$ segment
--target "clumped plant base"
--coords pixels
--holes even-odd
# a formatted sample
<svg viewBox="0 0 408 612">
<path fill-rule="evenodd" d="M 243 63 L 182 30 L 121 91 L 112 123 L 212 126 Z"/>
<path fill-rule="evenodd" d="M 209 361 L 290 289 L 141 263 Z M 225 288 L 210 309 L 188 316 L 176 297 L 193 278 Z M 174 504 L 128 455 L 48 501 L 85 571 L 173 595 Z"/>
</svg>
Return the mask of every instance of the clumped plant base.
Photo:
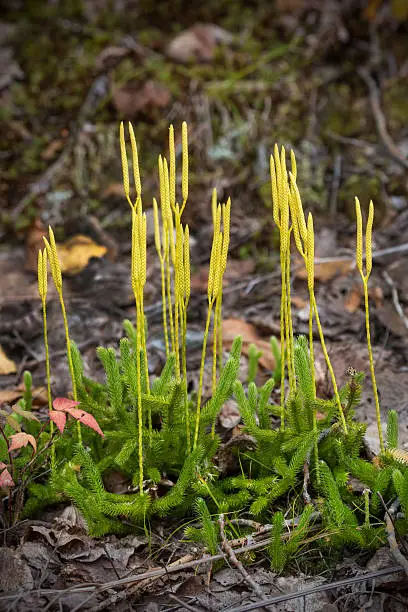
<svg viewBox="0 0 408 612">
<path fill-rule="evenodd" d="M 56 245 L 51 227 L 38 263 L 39 293 L 43 307 L 49 411 L 49 421 L 41 425 L 31 411 L 31 376 L 25 375 L 26 394 L 10 413 L 3 411 L 0 444 L 0 482 L 9 493 L 2 501 L 10 524 L 52 503 L 71 500 L 82 513 L 91 536 L 128 532 L 155 517 L 197 517 L 197 524 L 184 530 L 187 539 L 203 543 L 211 553 L 216 553 L 225 528 L 227 536 L 245 535 L 245 527 L 237 534 L 235 518 L 247 518 L 270 525 L 269 557 L 275 570 L 282 570 L 299 550 L 312 543 L 326 549 L 350 546 L 373 550 L 387 541 L 386 509 L 391 503 L 399 534 L 408 529 L 408 455 L 398 449 L 397 412 L 390 411 L 384 440 L 371 346 L 367 283 L 372 269 L 371 238 L 374 208 L 370 202 L 363 259 L 363 225 L 360 204 L 356 199 L 357 236 L 356 261 L 364 286 L 368 356 L 381 451 L 373 462 L 365 458 L 363 444 L 365 426 L 354 417 L 360 399 L 364 374 L 349 368 L 347 385 L 339 389 L 327 349 L 314 291 L 314 231 L 312 214 L 305 216 L 296 178 L 296 159 L 291 152 L 291 170 L 287 171 L 285 150 L 276 148 L 270 160 L 273 218 L 279 230 L 281 277 L 280 341 L 271 339 L 277 365 L 271 378 L 260 388 L 255 383 L 260 354 L 254 346 L 249 353 L 249 381 L 239 381 L 241 338 L 236 338 L 224 364 L 222 346 L 222 297 L 229 242 L 231 201 L 219 205 L 215 189 L 212 200 L 213 237 L 208 280 L 208 305 L 197 393 L 189 394 L 186 337 L 190 288 L 189 229 L 181 217 L 188 202 L 188 145 L 186 124 L 182 125 L 181 194 L 177 194 L 176 152 L 172 125 L 169 131 L 169 159 L 159 156 L 160 199 L 154 200 L 155 244 L 160 263 L 164 341 L 167 360 L 159 377 L 150 379 L 146 337 L 148 332 L 144 312 L 144 288 L 146 281 L 146 216 L 143 210 L 137 144 L 131 123 L 129 129 L 131 160 L 130 169 L 124 124 L 119 132 L 125 196 L 132 210 L 131 280 L 135 301 L 135 324 L 124 320 L 125 335 L 116 349 L 101 347 L 96 350 L 107 376 L 104 385 L 85 377 L 80 352 L 70 337 L 63 295 L 63 284 Z M 46 310 L 48 262 L 59 297 L 66 335 L 67 355 L 72 385 L 71 398 L 52 398 Z M 226 401 L 233 396 L 238 404 L 245 427 L 245 447 L 235 446 L 237 472 L 226 476 L 220 470 L 218 457 L 221 441 L 215 430 L 217 415 Z M 291 314 L 291 250 L 294 246 L 305 261 L 310 302 L 309 335 L 296 337 Z M 317 398 L 313 344 L 319 339 L 334 389 L 332 399 Z M 105 477 L 113 470 L 120 471 L 131 482 L 125 494 L 112 493 L 105 487 Z M 207 359 L 211 360 L 212 396 L 203 402 L 203 374 Z M 296 519 L 289 537 L 284 532 L 287 517 Z M 280 390 L 280 404 L 271 402 L 273 388 Z"/>
</svg>

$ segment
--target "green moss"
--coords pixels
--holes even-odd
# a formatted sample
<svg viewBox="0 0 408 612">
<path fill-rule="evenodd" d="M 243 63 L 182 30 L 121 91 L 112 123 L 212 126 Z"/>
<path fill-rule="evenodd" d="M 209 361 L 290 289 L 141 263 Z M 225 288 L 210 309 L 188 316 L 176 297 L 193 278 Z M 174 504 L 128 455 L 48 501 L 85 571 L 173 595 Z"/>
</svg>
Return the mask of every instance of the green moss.
<svg viewBox="0 0 408 612">
<path fill-rule="evenodd" d="M 323 132 L 328 131 L 350 137 L 357 135 L 361 136 L 361 133 L 365 131 L 369 128 L 370 115 L 367 111 L 367 100 L 363 97 L 357 97 L 355 88 L 348 84 L 344 83 L 340 84 L 337 83 L 327 86 L 327 103 L 321 117 Z"/>
<path fill-rule="evenodd" d="M 376 212 L 376 221 L 379 222 L 383 217 L 385 213 L 385 204 L 382 195 L 382 186 L 380 178 L 376 176 L 367 176 L 367 174 L 352 174 L 343 183 L 339 191 L 339 200 L 349 217 L 354 220 L 355 218 L 355 196 L 359 194 L 360 201 L 363 208 L 367 207 L 370 200 L 374 201 Z"/>
<path fill-rule="evenodd" d="M 383 93 L 383 104 L 386 109 L 387 124 L 390 131 L 396 133 L 402 129 L 406 129 L 408 122 L 408 107 L 407 103 L 408 95 L 408 83 L 406 79 L 397 79 L 389 82 L 386 87 Z"/>
</svg>

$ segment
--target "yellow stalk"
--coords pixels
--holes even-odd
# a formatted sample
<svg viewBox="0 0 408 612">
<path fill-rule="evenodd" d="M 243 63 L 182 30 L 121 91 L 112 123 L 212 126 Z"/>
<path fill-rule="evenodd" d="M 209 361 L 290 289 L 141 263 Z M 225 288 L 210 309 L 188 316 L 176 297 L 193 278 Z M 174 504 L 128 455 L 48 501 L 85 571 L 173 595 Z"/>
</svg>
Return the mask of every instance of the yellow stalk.
<svg viewBox="0 0 408 612">
<path fill-rule="evenodd" d="M 309 340 L 310 362 L 312 382 L 313 392 L 313 397 L 315 400 L 316 394 L 315 372 L 314 355 L 313 332 L 313 311 L 314 289 L 314 234 L 313 217 L 310 212 L 308 216 L 307 229 L 306 254 L 305 260 L 307 273 L 307 278 L 309 294 Z M 320 483 L 320 474 L 318 450 L 317 421 L 317 410 L 315 406 L 313 409 L 313 427 L 315 435 L 314 447 L 315 467 L 317 482 Z"/>
<path fill-rule="evenodd" d="M 141 392 L 141 377 L 140 347 L 140 305 L 137 300 L 137 295 L 135 295 L 136 303 L 136 309 L 138 322 L 137 323 L 137 338 L 136 357 L 137 379 L 137 390 L 138 394 L 137 399 L 138 421 L 138 449 L 139 471 L 139 486 L 140 494 L 143 494 L 143 417 Z"/>
<path fill-rule="evenodd" d="M 313 339 L 313 307 L 314 285 L 314 236 L 313 217 L 309 212 L 307 228 L 307 246 L 306 250 L 307 254 L 306 258 L 307 278 L 309 294 L 309 346 L 310 354 L 311 372 L 314 396 L 316 392 L 315 377 L 314 352 Z"/>
<path fill-rule="evenodd" d="M 286 357 L 285 354 L 285 331 L 286 309 L 286 264 L 282 267 L 281 263 L 281 295 L 280 318 L 281 323 L 280 328 L 281 358 L 281 426 L 282 432 L 285 428 L 285 418 L 284 414 L 285 406 L 285 391 L 284 386 Z"/>
<path fill-rule="evenodd" d="M 218 332 L 217 337 L 218 335 L 218 356 L 219 360 L 218 367 L 218 376 L 220 376 L 222 372 L 223 368 L 223 345 L 222 322 L 222 305 L 223 289 L 221 285 L 219 294 L 216 305 L 216 317 Z"/>
<path fill-rule="evenodd" d="M 187 389 L 187 375 L 186 352 L 187 330 L 187 312 L 191 289 L 190 284 L 190 257 L 189 228 L 187 224 L 184 231 L 183 254 L 184 293 L 184 296 L 182 312 L 183 316 L 182 331 L 182 363 L 184 383 Z M 185 401 L 186 436 L 187 442 L 187 452 L 190 453 L 190 428 L 188 404 L 188 398 L 186 392 Z"/>
<path fill-rule="evenodd" d="M 73 365 L 71 351 L 68 322 L 67 318 L 65 305 L 63 297 L 61 268 L 58 256 L 54 234 L 52 228 L 49 226 L 49 242 L 44 236 L 43 238 L 47 252 L 53 279 L 59 298 L 63 320 L 66 341 L 67 355 L 72 387 L 72 393 L 74 401 L 77 401 L 77 392 Z M 82 439 L 80 423 L 81 422 L 77 421 L 77 428 L 78 442 L 82 445 Z"/>
<path fill-rule="evenodd" d="M 50 367 L 49 350 L 47 326 L 46 298 L 47 296 L 47 251 L 44 247 L 44 251 L 38 250 L 38 291 L 42 302 L 43 324 L 43 332 L 45 351 L 46 378 L 47 380 L 47 395 L 49 412 L 52 410 L 51 379 Z M 51 447 L 51 469 L 53 473 L 55 469 L 55 447 L 54 443 Z M 50 432 L 52 437 L 54 433 L 54 424 L 52 420 L 50 420 Z"/>
<path fill-rule="evenodd" d="M 175 344 L 176 366 L 176 374 L 177 378 L 180 378 L 180 357 L 179 334 L 179 309 L 181 297 L 180 288 L 181 288 L 180 269 L 180 251 L 182 256 L 183 245 L 179 243 L 180 231 L 182 234 L 178 203 L 175 208 L 176 241 L 175 242 L 175 258 L 173 263 L 174 267 L 174 330 Z"/>
<path fill-rule="evenodd" d="M 201 409 L 202 390 L 203 382 L 203 378 L 205 362 L 207 342 L 208 338 L 211 315 L 215 299 L 211 298 L 209 302 L 204 334 L 202 350 L 200 368 L 199 382 L 197 402 L 196 413 L 195 429 L 193 446 L 193 450 L 195 450 L 198 441 L 199 425 Z"/>
<path fill-rule="evenodd" d="M 172 224 L 172 214 L 170 204 L 170 200 L 168 182 L 168 172 L 165 171 L 165 165 L 167 169 L 167 164 L 166 160 L 159 156 L 159 170 L 160 192 L 161 205 L 163 228 L 163 243 L 164 253 L 165 275 L 165 280 L 167 300 L 167 304 L 169 315 L 170 338 L 171 342 L 171 349 L 174 353 L 175 347 L 174 328 L 172 307 L 171 288 L 170 252 L 170 237 L 173 233 Z"/>
<path fill-rule="evenodd" d="M 222 286 L 223 266 L 222 267 L 223 244 L 223 234 L 220 232 L 222 207 L 219 204 L 216 211 L 210 262 L 208 284 L 208 310 L 203 342 L 200 370 L 199 384 L 196 413 L 196 419 L 194 440 L 193 449 L 195 449 L 198 441 L 199 425 L 201 406 L 203 377 L 209 329 L 213 307 L 216 301 Z"/>
<path fill-rule="evenodd" d="M 381 452 L 384 452 L 385 448 L 382 429 L 381 414 L 375 370 L 371 339 L 369 308 L 368 283 L 372 268 L 372 229 L 374 217 L 374 208 L 372 200 L 369 205 L 369 211 L 366 229 L 366 240 L 365 244 L 366 252 L 366 272 L 364 275 L 363 264 L 363 237 L 361 207 L 357 197 L 355 201 L 357 224 L 356 257 L 356 262 L 363 284 L 364 291 L 366 331 L 367 347 L 369 358 L 370 369 L 376 413 L 377 426 Z"/>
<path fill-rule="evenodd" d="M 315 315 L 316 322 L 318 329 L 320 341 L 326 362 L 331 377 L 336 403 L 338 408 L 344 431 L 347 435 L 348 430 L 344 415 L 344 412 L 342 407 L 335 376 L 327 350 L 325 343 L 322 327 L 320 322 L 320 318 L 318 312 L 317 305 L 314 293 L 313 294 L 313 307 Z"/>
<path fill-rule="evenodd" d="M 287 338 L 287 344 L 290 348 L 288 355 L 288 369 L 290 373 L 289 378 L 289 388 L 292 393 L 296 388 L 296 381 L 294 365 L 294 346 L 293 323 L 291 313 L 291 285 L 290 266 L 291 262 L 290 255 L 290 249 L 287 250 L 286 263 L 287 268 L 286 275 L 286 280 L 287 286 L 286 291 L 287 301 L 286 299 L 287 311 L 287 326 L 286 330 Z M 289 230 L 289 236 L 291 231 Z"/>
<path fill-rule="evenodd" d="M 155 198 L 153 198 L 154 222 L 154 231 L 156 251 L 157 251 L 160 263 L 161 281 L 162 310 L 164 339 L 165 343 L 166 358 L 170 357 L 167 321 L 167 307 L 166 300 L 165 277 L 164 259 L 165 249 L 163 254 L 161 245 L 160 230 L 158 208 L 157 202 Z M 165 233 L 163 230 L 163 238 L 165 237 Z"/>
<path fill-rule="evenodd" d="M 132 242 L 131 265 L 131 282 L 135 300 L 136 312 L 136 354 L 137 388 L 138 434 L 139 480 L 140 494 L 143 494 L 143 420 L 141 374 L 141 362 L 140 351 L 143 351 L 147 385 L 147 389 L 149 393 L 149 384 L 148 361 L 147 356 L 143 297 L 146 278 L 146 214 L 142 212 L 142 191 L 139 167 L 137 144 L 132 125 L 129 121 L 129 132 L 131 144 L 134 185 L 136 193 L 136 200 L 133 205 L 130 196 L 130 191 L 128 165 L 123 124 L 121 124 L 120 135 L 121 153 L 125 195 L 131 207 L 132 213 Z M 150 408 L 148 413 L 149 441 L 151 443 L 152 428 Z"/>
</svg>

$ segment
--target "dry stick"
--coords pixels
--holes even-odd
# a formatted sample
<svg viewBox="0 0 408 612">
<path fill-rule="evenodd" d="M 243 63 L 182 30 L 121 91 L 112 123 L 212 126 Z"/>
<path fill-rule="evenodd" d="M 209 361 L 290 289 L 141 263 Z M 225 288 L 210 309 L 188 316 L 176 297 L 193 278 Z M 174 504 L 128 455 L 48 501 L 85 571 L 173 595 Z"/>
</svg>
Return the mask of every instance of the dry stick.
<svg viewBox="0 0 408 612">
<path fill-rule="evenodd" d="M 395 144 L 388 132 L 386 121 L 384 114 L 381 107 L 380 97 L 380 93 L 375 81 L 366 68 L 362 68 L 357 72 L 367 85 L 369 93 L 369 98 L 379 138 L 391 158 L 406 169 L 408 169 L 408 161 Z"/>
<path fill-rule="evenodd" d="M 408 575 L 408 561 L 403 555 L 399 549 L 398 544 L 396 538 L 394 526 L 393 522 L 389 513 L 387 512 L 385 517 L 385 521 L 387 536 L 387 538 L 392 556 L 397 563 L 403 568 L 404 572 Z"/>
<path fill-rule="evenodd" d="M 373 580 L 378 577 L 391 575 L 403 571 L 401 567 L 397 566 L 392 566 L 386 568 L 333 582 L 328 584 L 315 586 L 304 590 L 287 594 L 264 598 L 266 599 L 260 603 L 264 605 L 276 604 L 299 598 L 304 598 L 309 595 L 339 588 L 368 580 Z M 250 604 L 245 605 L 235 608 L 228 608 L 228 612 L 247 612 L 258 609 L 260 604 L 258 601 Z"/>
<path fill-rule="evenodd" d="M 231 545 L 228 541 L 226 537 L 224 528 L 225 526 L 224 514 L 220 514 L 218 522 L 219 522 L 221 541 L 222 539 L 222 547 L 234 567 L 236 567 L 243 577 L 246 582 L 247 582 L 258 598 L 263 599 L 264 595 L 260 587 L 253 579 L 244 567 L 242 563 L 238 559 Z"/>
<path fill-rule="evenodd" d="M 408 576 L 408 562 L 399 549 L 395 533 L 394 518 L 395 512 L 400 503 L 398 497 L 389 508 L 387 506 L 380 492 L 376 492 L 379 498 L 385 511 L 385 523 L 387 535 L 387 538 L 392 556 L 403 569 Z M 405 549 L 407 548 L 402 540 Z"/>
<path fill-rule="evenodd" d="M 394 282 L 386 270 L 383 273 L 383 277 L 386 282 L 391 289 L 394 306 L 397 313 L 401 319 L 406 329 L 408 330 L 408 319 L 405 315 L 399 300 L 398 291 L 396 287 Z"/>
<path fill-rule="evenodd" d="M 90 612 L 100 612 L 107 608 L 112 609 L 112 606 L 125 599 L 133 595 L 137 592 L 150 585 L 161 577 L 162 576 L 156 576 L 148 577 L 141 581 L 119 592 L 115 592 L 111 596 L 92 608 Z M 193 555 L 185 555 L 185 556 L 175 561 L 169 565 L 168 569 L 173 568 L 169 571 L 177 571 L 177 567 L 187 563 L 193 559 Z M 78 610 L 88 601 L 96 595 L 94 591 L 85 601 L 81 602 L 80 606 L 77 606 Z M 162 568 L 164 569 L 164 574 L 166 574 L 166 568 Z M 75 612 L 76 608 L 72 611 Z"/>
<path fill-rule="evenodd" d="M 198 612 L 198 608 L 191 606 L 193 605 L 188 604 L 174 594 L 169 594 L 169 598 L 171 599 L 182 606 L 184 607 L 182 608 L 188 610 L 191 612 Z"/>
</svg>

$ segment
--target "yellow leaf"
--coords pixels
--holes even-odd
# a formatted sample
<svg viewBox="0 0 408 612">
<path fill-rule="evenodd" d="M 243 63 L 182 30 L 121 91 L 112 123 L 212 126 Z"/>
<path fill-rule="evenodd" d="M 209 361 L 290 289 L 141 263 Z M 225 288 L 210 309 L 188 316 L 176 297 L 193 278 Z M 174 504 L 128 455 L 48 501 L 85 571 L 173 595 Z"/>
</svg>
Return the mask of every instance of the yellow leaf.
<svg viewBox="0 0 408 612">
<path fill-rule="evenodd" d="M 324 283 L 327 282 L 336 277 L 342 276 L 346 276 L 354 269 L 354 260 L 350 258 L 339 258 L 337 259 L 333 258 L 326 261 L 322 261 L 314 265 L 314 278 Z M 295 277 L 303 280 L 307 279 L 307 271 L 302 261 L 295 273 Z"/>
<path fill-rule="evenodd" d="M 15 373 L 17 372 L 16 364 L 6 356 L 1 346 L 0 347 L 0 375 L 5 375 Z"/>
<path fill-rule="evenodd" d="M 93 257 L 101 258 L 107 253 L 107 247 L 96 244 L 91 238 L 79 234 L 74 236 L 62 244 L 57 244 L 58 255 L 61 267 L 61 271 L 73 275 L 77 274 L 86 267 L 90 259 Z"/>
</svg>

